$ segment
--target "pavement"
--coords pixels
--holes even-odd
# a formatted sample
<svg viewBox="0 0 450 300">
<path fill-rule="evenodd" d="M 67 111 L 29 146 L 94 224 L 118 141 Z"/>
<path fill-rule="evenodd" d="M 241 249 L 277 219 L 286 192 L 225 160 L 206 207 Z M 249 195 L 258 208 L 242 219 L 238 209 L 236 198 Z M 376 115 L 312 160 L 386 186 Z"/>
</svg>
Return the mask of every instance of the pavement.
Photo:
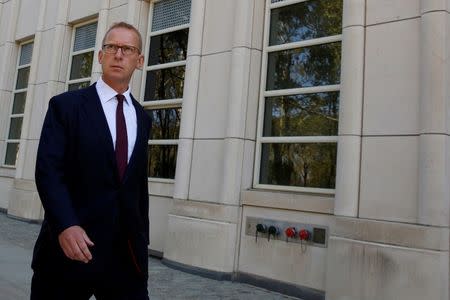
<svg viewBox="0 0 450 300">
<path fill-rule="evenodd" d="M 158 258 L 149 257 L 149 291 L 151 300 L 166 299 L 254 299 L 272 300 L 285 299 L 299 299 L 245 284 L 228 281 L 219 281 L 194 275 L 170 268 L 162 264 Z M 29 299 L 30 287 L 32 272 L 30 266 L 32 254 L 32 250 L 40 228 L 40 224 L 34 224 L 10 218 L 4 213 L 0 213 L 0 300 L 14 300 Z"/>
</svg>

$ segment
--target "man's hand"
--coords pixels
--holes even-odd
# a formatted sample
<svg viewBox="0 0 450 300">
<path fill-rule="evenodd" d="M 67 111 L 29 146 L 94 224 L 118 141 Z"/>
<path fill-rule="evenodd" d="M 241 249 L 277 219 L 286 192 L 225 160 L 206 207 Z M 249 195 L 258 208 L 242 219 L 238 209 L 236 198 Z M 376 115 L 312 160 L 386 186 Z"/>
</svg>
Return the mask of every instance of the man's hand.
<svg viewBox="0 0 450 300">
<path fill-rule="evenodd" d="M 66 256 L 71 259 L 81 261 L 87 263 L 93 258 L 89 250 L 88 246 L 91 247 L 95 245 L 89 238 L 84 230 L 79 226 L 72 226 L 67 228 L 62 232 L 58 236 L 59 243 Z"/>
</svg>

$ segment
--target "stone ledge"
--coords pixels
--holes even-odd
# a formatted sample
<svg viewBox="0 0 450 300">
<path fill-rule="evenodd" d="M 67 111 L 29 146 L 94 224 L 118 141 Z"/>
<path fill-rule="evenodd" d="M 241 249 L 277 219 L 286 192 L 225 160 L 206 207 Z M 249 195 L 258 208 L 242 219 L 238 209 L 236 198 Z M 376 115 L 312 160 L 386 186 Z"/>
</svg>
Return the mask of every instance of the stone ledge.
<svg viewBox="0 0 450 300">
<path fill-rule="evenodd" d="M 239 218 L 239 206 L 232 206 L 224 204 L 198 201 L 174 199 L 173 205 L 169 213 L 173 215 L 203 219 L 219 221 L 220 222 L 237 223 Z"/>
<path fill-rule="evenodd" d="M 330 235 L 359 241 L 363 241 L 400 246 L 410 248 L 424 249 L 440 251 L 449 251 L 450 231 L 448 227 L 438 227 L 401 223 L 363 219 L 350 218 L 337 216 L 334 225 L 330 227 Z"/>
<path fill-rule="evenodd" d="M 242 205 L 248 205 L 262 207 L 281 209 L 322 213 L 329 214 L 333 214 L 334 210 L 334 196 L 318 194 L 299 193 L 275 191 L 257 190 L 249 190 L 241 192 Z"/>
</svg>

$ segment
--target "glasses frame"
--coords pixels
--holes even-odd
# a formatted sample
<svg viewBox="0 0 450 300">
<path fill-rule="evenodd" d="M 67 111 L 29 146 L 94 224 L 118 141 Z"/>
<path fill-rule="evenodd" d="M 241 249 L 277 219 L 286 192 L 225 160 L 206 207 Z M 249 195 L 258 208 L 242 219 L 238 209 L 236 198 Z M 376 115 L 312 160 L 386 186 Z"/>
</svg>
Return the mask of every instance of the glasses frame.
<svg viewBox="0 0 450 300">
<path fill-rule="evenodd" d="M 116 44 L 111 44 L 110 43 L 102 45 L 102 49 L 105 53 L 112 54 L 116 54 L 119 50 L 120 49 L 123 55 L 128 56 L 135 54 L 141 54 L 141 50 L 137 47 L 129 45 L 124 45 L 120 46 Z M 113 48 L 108 48 L 111 47 Z"/>
</svg>

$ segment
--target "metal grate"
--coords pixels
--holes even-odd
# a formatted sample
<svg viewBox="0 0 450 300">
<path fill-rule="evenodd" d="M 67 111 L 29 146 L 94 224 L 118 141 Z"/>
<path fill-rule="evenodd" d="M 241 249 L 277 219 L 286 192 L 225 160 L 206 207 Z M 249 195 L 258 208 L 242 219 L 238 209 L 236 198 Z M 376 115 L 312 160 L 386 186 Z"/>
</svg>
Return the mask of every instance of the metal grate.
<svg viewBox="0 0 450 300">
<path fill-rule="evenodd" d="M 154 8 L 152 26 L 152 32 L 157 31 L 176 26 L 187 24 L 190 22 L 190 16 L 191 0 L 164 0 L 159 2 L 155 3 Z"/>
<path fill-rule="evenodd" d="M 97 27 L 97 23 L 93 23 L 86 25 L 76 28 L 74 44 L 73 49 L 74 52 L 86 49 L 92 48 L 95 46 L 96 36 Z"/>
<path fill-rule="evenodd" d="M 34 43 L 32 42 L 30 43 L 28 43 L 21 46 L 21 50 L 19 62 L 19 66 L 25 65 L 31 63 L 33 48 Z"/>
</svg>

